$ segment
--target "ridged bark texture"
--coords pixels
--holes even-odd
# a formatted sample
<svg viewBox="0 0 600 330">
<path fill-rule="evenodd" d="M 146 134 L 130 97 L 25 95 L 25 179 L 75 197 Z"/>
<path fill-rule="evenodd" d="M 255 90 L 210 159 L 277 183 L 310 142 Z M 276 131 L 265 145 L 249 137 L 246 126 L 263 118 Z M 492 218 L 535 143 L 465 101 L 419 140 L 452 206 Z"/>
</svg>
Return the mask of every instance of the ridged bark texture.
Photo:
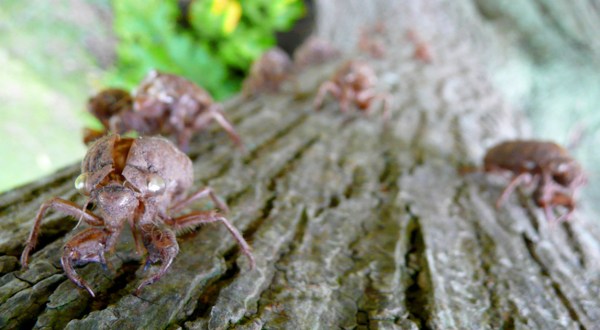
<svg viewBox="0 0 600 330">
<path fill-rule="evenodd" d="M 391 118 L 386 121 L 380 115 L 342 114 L 335 100 L 328 98 L 322 111 L 313 111 L 312 104 L 317 88 L 344 59 L 308 68 L 294 75 L 280 93 L 247 100 L 239 98 L 226 102 L 225 109 L 246 144 L 247 152 L 236 151 L 223 131 L 216 129 L 199 135 L 192 148 L 197 187 L 209 184 L 231 207 L 228 217 L 251 244 L 258 264 L 252 272 L 230 235 L 219 225 L 208 225 L 179 237 L 180 252 L 167 274 L 137 297 L 132 294 L 143 276 L 141 257 L 136 255 L 130 233 L 125 233 L 115 253 L 108 258 L 113 269 L 105 271 L 95 263 L 77 269 L 99 295 L 95 300 L 68 280 L 59 264 L 61 249 L 77 221 L 52 212 L 43 222 L 41 238 L 28 271 L 21 271 L 17 259 L 32 225 L 35 213 L 43 201 L 55 195 L 83 203 L 72 186 L 80 165 L 71 166 L 43 180 L 0 195 L 0 328 L 139 329 L 501 329 L 597 329 L 600 325 L 600 228 L 581 212 L 570 222 L 550 225 L 524 191 L 514 194 L 502 209 L 493 206 L 507 181 L 478 173 L 462 175 L 457 170 L 464 165 L 479 165 L 486 148 L 502 139 L 528 135 L 523 117 L 513 108 L 492 81 L 490 50 L 499 45 L 477 6 L 469 1 L 318 1 L 317 5 L 317 34 L 344 50 L 345 58 L 361 57 L 371 64 L 379 76 L 378 90 L 391 94 Z M 386 47 L 383 58 L 372 58 L 356 49 L 361 29 L 373 27 L 383 21 L 383 30 L 369 36 Z M 429 63 L 416 56 L 416 35 L 432 56 Z"/>
</svg>

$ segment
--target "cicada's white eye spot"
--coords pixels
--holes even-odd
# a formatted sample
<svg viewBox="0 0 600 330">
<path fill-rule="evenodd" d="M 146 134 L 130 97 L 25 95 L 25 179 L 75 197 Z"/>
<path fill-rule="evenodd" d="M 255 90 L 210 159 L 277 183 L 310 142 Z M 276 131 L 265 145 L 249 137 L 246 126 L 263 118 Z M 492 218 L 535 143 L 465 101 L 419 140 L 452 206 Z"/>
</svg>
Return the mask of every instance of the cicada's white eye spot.
<svg viewBox="0 0 600 330">
<path fill-rule="evenodd" d="M 90 192 L 87 188 L 88 173 L 81 173 L 76 179 L 74 185 L 77 191 L 81 194 L 85 196 L 89 196 Z"/>
<path fill-rule="evenodd" d="M 559 173 L 565 173 L 569 171 L 571 166 L 570 165 L 569 163 L 561 162 L 556 168 L 556 172 Z"/>
<path fill-rule="evenodd" d="M 150 174 L 148 178 L 147 184 L 147 188 L 151 193 L 156 194 L 161 193 L 165 190 L 166 184 L 162 177 L 158 175 L 154 174 Z"/>
</svg>

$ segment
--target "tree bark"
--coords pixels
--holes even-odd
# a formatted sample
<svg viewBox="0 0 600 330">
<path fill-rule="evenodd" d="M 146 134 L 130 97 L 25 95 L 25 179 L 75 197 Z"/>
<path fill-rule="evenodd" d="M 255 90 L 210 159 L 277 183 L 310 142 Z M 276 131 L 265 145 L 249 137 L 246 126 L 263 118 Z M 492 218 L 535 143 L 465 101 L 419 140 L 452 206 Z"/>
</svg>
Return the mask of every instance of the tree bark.
<svg viewBox="0 0 600 330">
<path fill-rule="evenodd" d="M 583 213 L 563 224 L 549 224 L 527 194 L 519 191 L 500 210 L 493 207 L 506 181 L 479 174 L 459 175 L 460 165 L 479 165 L 486 148 L 503 139 L 529 135 L 526 122 L 492 81 L 489 64 L 497 63 L 498 31 L 491 31 L 478 9 L 487 1 L 346 1 L 317 1 L 317 34 L 344 51 L 345 58 L 362 57 L 372 65 L 379 77 L 378 89 L 392 94 L 391 119 L 385 122 L 379 115 L 340 114 L 337 102 L 328 98 L 322 111 L 316 113 L 311 106 L 318 87 L 344 59 L 297 72 L 280 93 L 247 100 L 239 98 L 226 102 L 225 109 L 247 146 L 245 154 L 234 150 L 225 133 L 217 129 L 200 134 L 192 149 L 197 188 L 208 183 L 231 207 L 228 217 L 251 243 L 257 263 L 253 271 L 225 229 L 210 224 L 179 238 L 180 252 L 167 274 L 136 297 L 132 293 L 145 273 L 128 232 L 109 259 L 111 270 L 105 271 L 96 263 L 77 269 L 99 295 L 94 299 L 67 279 L 59 263 L 61 248 L 77 220 L 54 213 L 44 219 L 40 241 L 29 270 L 22 271 L 17 260 L 41 203 L 54 195 L 82 203 L 72 185 L 80 167 L 75 164 L 49 177 L 0 196 L 0 327 L 91 329 L 111 328 L 204 329 L 316 329 L 483 329 L 597 329 L 600 323 L 600 228 Z M 371 28 L 383 21 L 385 31 L 370 35 L 370 39 L 385 45 L 384 58 L 371 58 L 355 48 L 362 29 Z M 414 55 L 418 45 L 426 46 L 431 55 L 429 63 Z"/>
</svg>

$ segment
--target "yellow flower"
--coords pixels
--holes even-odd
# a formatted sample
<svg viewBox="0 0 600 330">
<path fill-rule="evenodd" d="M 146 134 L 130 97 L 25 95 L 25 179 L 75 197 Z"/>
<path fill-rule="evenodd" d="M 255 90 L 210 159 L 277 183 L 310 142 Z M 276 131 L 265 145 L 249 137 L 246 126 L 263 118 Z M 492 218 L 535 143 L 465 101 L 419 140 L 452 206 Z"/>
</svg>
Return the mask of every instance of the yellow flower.
<svg viewBox="0 0 600 330">
<path fill-rule="evenodd" d="M 240 3 L 238 1 L 222 0 L 214 0 L 211 7 L 210 11 L 212 15 L 224 17 L 222 29 L 223 33 L 228 34 L 234 31 L 240 21 L 242 10 Z"/>
<path fill-rule="evenodd" d="M 236 1 L 232 1 L 229 5 L 226 10 L 225 16 L 225 20 L 223 26 L 223 31 L 228 34 L 234 31 L 238 24 L 241 18 L 242 10 L 240 3 Z"/>
<path fill-rule="evenodd" d="M 214 0 L 211 7 L 210 12 L 218 16 L 218 15 L 222 14 L 229 1 L 230 0 Z"/>
</svg>

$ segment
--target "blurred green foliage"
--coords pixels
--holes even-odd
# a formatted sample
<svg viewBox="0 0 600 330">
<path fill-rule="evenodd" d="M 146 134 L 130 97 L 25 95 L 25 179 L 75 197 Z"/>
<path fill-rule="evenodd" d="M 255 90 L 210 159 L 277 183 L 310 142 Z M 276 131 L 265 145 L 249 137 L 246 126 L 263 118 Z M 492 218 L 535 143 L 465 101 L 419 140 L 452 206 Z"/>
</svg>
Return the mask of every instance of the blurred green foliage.
<svg viewBox="0 0 600 330">
<path fill-rule="evenodd" d="M 114 69 L 108 73 L 107 84 L 127 88 L 134 88 L 149 70 L 156 69 L 184 76 L 208 90 L 217 99 L 223 99 L 239 90 L 243 77 L 253 61 L 269 48 L 275 45 L 275 32 L 289 29 L 304 13 L 304 6 L 302 0 L 192 0 L 186 9 L 182 9 L 176 0 L 135 0 L 123 1 L 113 0 L 114 18 L 114 30 L 119 40 L 117 47 L 117 59 Z"/>
</svg>

